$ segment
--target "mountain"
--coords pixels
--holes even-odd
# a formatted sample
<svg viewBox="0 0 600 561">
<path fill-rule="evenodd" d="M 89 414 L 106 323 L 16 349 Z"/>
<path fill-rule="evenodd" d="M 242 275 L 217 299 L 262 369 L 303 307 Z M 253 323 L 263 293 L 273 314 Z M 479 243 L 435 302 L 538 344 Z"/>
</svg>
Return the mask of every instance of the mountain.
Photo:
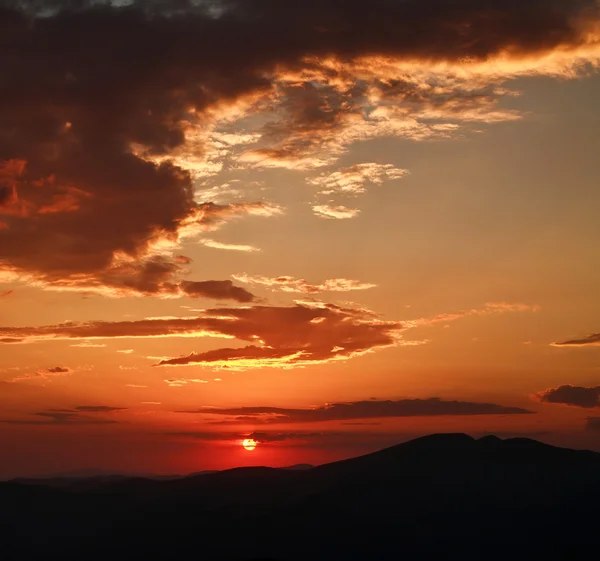
<svg viewBox="0 0 600 561">
<path fill-rule="evenodd" d="M 472 438 L 461 433 L 428 436 L 367 455 L 307 469 L 265 468 L 241 468 L 166 480 L 136 478 L 101 481 L 91 485 L 61 487 L 25 485 L 17 482 L 0 484 L 0 537 L 5 551 L 14 548 L 20 560 L 49 559 L 122 560 L 133 558 L 151 560 L 249 561 L 258 559 L 279 561 L 322 560 L 348 561 L 435 560 L 589 559 L 588 548 L 596 547 L 600 496 L 600 454 L 553 447 L 529 439 Z"/>
</svg>

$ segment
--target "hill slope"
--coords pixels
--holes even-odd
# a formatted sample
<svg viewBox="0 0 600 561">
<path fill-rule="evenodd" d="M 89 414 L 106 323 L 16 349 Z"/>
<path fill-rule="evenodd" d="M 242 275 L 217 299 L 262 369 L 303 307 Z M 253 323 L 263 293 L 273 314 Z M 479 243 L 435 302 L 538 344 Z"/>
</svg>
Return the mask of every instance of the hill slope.
<svg viewBox="0 0 600 561">
<path fill-rule="evenodd" d="M 556 448 L 532 440 L 489 437 L 476 440 L 464 434 L 427 436 L 368 455 L 309 469 L 242 468 L 172 480 L 127 479 L 109 480 L 63 488 L 12 483 L 0 484 L 0 537 L 5 548 L 13 548 L 21 559 L 59 559 L 114 560 L 137 558 L 148 560 L 246 560 L 264 558 L 294 561 L 308 559 L 321 560 L 456 559 L 588 559 L 587 547 L 595 547 L 600 493 L 600 454 Z"/>
</svg>

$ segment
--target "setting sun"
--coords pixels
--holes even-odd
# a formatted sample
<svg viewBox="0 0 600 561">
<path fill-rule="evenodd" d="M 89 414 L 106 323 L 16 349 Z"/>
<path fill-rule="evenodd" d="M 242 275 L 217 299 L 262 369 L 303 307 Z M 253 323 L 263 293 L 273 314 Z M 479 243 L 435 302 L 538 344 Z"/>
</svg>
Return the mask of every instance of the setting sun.
<svg viewBox="0 0 600 561">
<path fill-rule="evenodd" d="M 242 442 L 243 447 L 248 451 L 253 451 L 257 447 L 258 443 L 256 440 L 252 439 L 244 439 Z"/>
</svg>

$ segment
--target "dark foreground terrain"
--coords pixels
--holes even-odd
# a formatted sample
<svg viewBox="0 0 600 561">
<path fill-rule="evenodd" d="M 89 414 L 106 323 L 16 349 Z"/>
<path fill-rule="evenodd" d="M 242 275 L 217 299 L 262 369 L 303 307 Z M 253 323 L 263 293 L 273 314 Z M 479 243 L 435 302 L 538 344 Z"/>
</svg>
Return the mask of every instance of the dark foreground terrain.
<svg viewBox="0 0 600 561">
<path fill-rule="evenodd" d="M 304 470 L 245 468 L 168 480 L 97 478 L 56 485 L 9 482 L 0 484 L 0 557 L 7 560 L 118 561 L 122 560 L 167 561 L 321 560 L 325 561 L 450 560 L 562 560 L 595 559 L 598 553 L 600 512 L 600 454 L 556 448 L 529 439 L 472 438 L 461 433 L 425 437 L 369 455 Z"/>
</svg>

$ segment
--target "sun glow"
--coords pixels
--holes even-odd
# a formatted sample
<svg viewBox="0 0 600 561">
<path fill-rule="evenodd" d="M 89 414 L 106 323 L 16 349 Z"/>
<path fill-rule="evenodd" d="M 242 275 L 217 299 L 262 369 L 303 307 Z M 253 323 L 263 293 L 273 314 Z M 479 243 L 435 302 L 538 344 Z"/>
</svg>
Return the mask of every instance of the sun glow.
<svg viewBox="0 0 600 561">
<path fill-rule="evenodd" d="M 253 451 L 257 447 L 258 443 L 256 440 L 252 439 L 244 439 L 242 442 L 242 446 L 248 451 Z"/>
</svg>

